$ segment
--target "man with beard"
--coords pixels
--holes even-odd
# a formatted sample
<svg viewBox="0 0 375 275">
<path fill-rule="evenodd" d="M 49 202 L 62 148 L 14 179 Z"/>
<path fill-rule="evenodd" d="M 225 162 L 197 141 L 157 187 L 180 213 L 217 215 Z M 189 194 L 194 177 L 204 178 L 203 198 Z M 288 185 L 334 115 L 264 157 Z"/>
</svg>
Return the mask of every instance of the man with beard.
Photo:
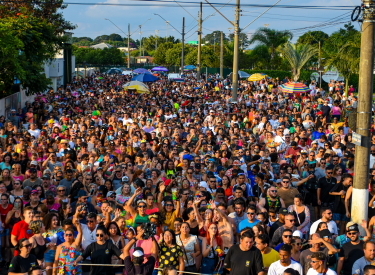
<svg viewBox="0 0 375 275">
<path fill-rule="evenodd" d="M 318 204 L 319 206 L 328 207 L 332 200 L 333 200 L 332 196 L 329 195 L 329 191 L 334 187 L 337 182 L 337 180 L 333 175 L 333 169 L 329 167 L 326 167 L 325 172 L 326 176 L 319 179 L 318 182 L 317 196 Z"/>
<path fill-rule="evenodd" d="M 261 212 L 268 212 L 270 208 L 274 208 L 277 213 L 280 209 L 281 208 L 285 208 L 285 204 L 282 198 L 281 199 L 277 192 L 277 188 L 275 186 L 271 186 L 267 189 L 266 194 L 267 192 L 267 197 L 265 198 L 261 198 L 259 202 L 258 207 Z"/>
<path fill-rule="evenodd" d="M 333 220 L 333 214 L 331 209 L 330 208 L 326 208 L 322 210 L 322 218 L 316 221 L 311 225 L 310 230 L 310 235 L 314 234 L 317 230 L 319 223 L 324 222 L 326 222 L 329 230 L 331 233 L 332 234 L 337 236 L 338 235 L 338 231 L 336 223 Z"/>
<path fill-rule="evenodd" d="M 234 212 L 231 213 L 227 216 L 234 220 L 235 228 L 237 229 L 239 226 L 240 222 L 246 219 L 247 217 L 244 210 L 245 210 L 245 204 L 243 200 L 241 199 L 237 199 L 234 203 Z M 237 232 L 236 230 L 235 232 Z"/>
<path fill-rule="evenodd" d="M 352 268 L 355 262 L 359 259 L 365 255 L 363 250 L 364 246 L 364 242 L 359 238 L 359 231 L 358 226 L 359 225 L 355 224 L 347 228 L 347 236 L 351 241 L 343 245 L 340 251 L 339 256 L 339 260 L 337 268 L 337 274 L 341 273 L 345 275 L 351 275 Z"/>
</svg>

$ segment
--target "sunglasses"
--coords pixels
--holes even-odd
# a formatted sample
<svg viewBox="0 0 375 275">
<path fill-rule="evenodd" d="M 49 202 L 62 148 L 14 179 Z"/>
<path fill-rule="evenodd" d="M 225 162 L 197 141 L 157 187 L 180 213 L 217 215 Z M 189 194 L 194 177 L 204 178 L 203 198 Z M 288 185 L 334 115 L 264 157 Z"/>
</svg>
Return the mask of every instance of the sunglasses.
<svg viewBox="0 0 375 275">
<path fill-rule="evenodd" d="M 255 215 L 255 212 L 247 212 L 248 215 Z"/>
<path fill-rule="evenodd" d="M 96 221 L 92 220 L 87 220 L 88 223 L 94 223 Z"/>
<path fill-rule="evenodd" d="M 74 234 L 65 234 L 65 236 L 70 237 L 74 236 L 72 235 Z"/>
<path fill-rule="evenodd" d="M 168 206 L 172 206 L 173 207 L 175 205 L 171 204 L 166 204 L 167 208 Z"/>
<path fill-rule="evenodd" d="M 276 190 L 270 190 L 270 192 L 276 193 L 278 191 Z"/>
<path fill-rule="evenodd" d="M 104 234 L 96 234 L 97 237 L 104 237 Z"/>
<path fill-rule="evenodd" d="M 357 232 L 349 232 L 346 234 L 351 235 L 355 235 L 359 233 Z"/>
<path fill-rule="evenodd" d="M 58 190 L 58 192 L 65 192 L 65 190 L 61 189 L 62 190 Z"/>
<path fill-rule="evenodd" d="M 292 238 L 292 235 L 283 235 L 283 237 L 288 238 Z"/>
<path fill-rule="evenodd" d="M 32 246 L 32 244 L 28 244 L 21 247 L 31 248 Z"/>
<path fill-rule="evenodd" d="M 139 208 L 146 208 L 146 205 L 141 205 L 139 206 L 137 207 Z"/>
</svg>

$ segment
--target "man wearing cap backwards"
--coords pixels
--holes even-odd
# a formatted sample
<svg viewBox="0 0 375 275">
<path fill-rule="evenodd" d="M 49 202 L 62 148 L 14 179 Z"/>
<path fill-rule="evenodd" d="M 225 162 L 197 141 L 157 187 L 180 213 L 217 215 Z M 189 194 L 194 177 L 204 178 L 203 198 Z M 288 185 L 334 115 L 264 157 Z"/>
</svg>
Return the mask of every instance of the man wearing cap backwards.
<svg viewBox="0 0 375 275">
<path fill-rule="evenodd" d="M 350 242 L 343 245 L 340 251 L 339 256 L 339 260 L 337 268 L 337 273 L 339 274 L 342 272 L 343 275 L 351 275 L 352 268 L 355 261 L 364 256 L 363 246 L 365 241 L 360 240 L 359 235 L 359 229 L 357 223 L 347 228 L 347 235 L 349 239 L 350 237 Z"/>
<path fill-rule="evenodd" d="M 329 275 L 336 275 L 336 272 L 332 270 L 327 267 L 327 258 L 325 254 L 321 252 L 314 252 L 311 256 L 311 267 L 308 271 L 306 275 L 322 275 L 320 274 Z"/>
<path fill-rule="evenodd" d="M 322 230 L 322 234 L 318 233 L 315 233 L 310 236 L 310 241 L 311 247 L 301 252 L 300 257 L 300 262 L 304 270 L 304 274 L 306 274 L 309 270 L 312 258 L 312 255 L 317 252 L 322 252 L 326 257 L 327 255 L 327 264 L 328 266 L 328 262 L 331 262 L 331 256 L 335 254 L 339 251 L 329 242 L 329 238 L 331 237 L 331 233 L 327 230 Z M 332 256 L 333 258 L 334 263 L 336 260 L 335 256 Z M 321 246 L 324 244 L 325 247 Z M 330 260 L 330 261 L 328 261 L 329 258 Z"/>
<path fill-rule="evenodd" d="M 352 274 L 355 275 L 363 275 L 365 266 L 374 264 L 375 256 L 375 243 L 372 241 L 366 241 L 364 244 L 363 250 L 364 252 L 364 256 L 360 258 L 355 262 L 354 263 L 352 269 Z"/>
<path fill-rule="evenodd" d="M 349 227 L 356 224 L 353 222 L 348 222 L 346 225 L 346 229 L 344 233 L 344 234 L 337 236 L 335 240 L 335 246 L 341 249 L 344 244 L 350 241 L 350 239 L 347 235 L 346 233 Z M 367 226 L 367 221 L 365 220 L 364 219 L 361 225 L 363 229 L 364 228 L 366 232 L 366 236 L 359 236 L 360 240 L 366 241 L 371 240 L 371 233 Z"/>
<path fill-rule="evenodd" d="M 125 259 L 124 258 L 126 273 L 128 275 L 151 275 L 153 272 L 158 253 L 158 246 L 156 240 L 152 237 L 152 241 L 151 255 L 147 259 L 146 263 L 143 262 L 145 257 L 144 250 L 140 247 L 135 247 L 133 254 L 132 253 L 133 258 L 131 258 L 130 253 L 131 248 L 135 245 L 138 240 L 143 240 L 144 229 L 138 226 L 138 234 L 133 239 L 129 240 L 128 244 L 124 247 L 123 251 Z"/>
</svg>

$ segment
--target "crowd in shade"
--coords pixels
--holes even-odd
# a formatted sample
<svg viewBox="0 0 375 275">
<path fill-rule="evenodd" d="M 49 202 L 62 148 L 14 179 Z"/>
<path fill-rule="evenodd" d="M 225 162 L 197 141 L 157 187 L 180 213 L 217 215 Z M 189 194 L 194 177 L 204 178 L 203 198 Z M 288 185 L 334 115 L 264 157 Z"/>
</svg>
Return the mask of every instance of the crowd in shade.
<svg viewBox="0 0 375 275">
<path fill-rule="evenodd" d="M 346 97 L 343 82 L 331 81 L 326 90 L 317 86 L 316 82 L 307 83 L 310 91 L 303 94 L 285 93 L 278 88 L 290 79 L 265 79 L 257 82 L 239 81 L 238 102 L 231 102 L 231 80 L 208 75 L 198 82 L 194 77 L 187 77 L 181 82 L 169 81 L 165 78 L 147 85 L 148 91 L 123 90 L 130 77 L 117 75 L 110 76 L 98 73 L 86 78 L 74 79 L 67 87 L 49 91 L 0 118 L 0 162 L 1 266 L 11 275 L 28 274 L 37 275 L 78 274 L 105 275 L 197 274 L 276 275 L 364 275 L 375 274 L 375 137 L 371 139 L 368 218 L 359 225 L 351 221 L 351 208 L 355 153 L 349 119 L 357 107 L 356 89 L 352 87 Z"/>
</svg>

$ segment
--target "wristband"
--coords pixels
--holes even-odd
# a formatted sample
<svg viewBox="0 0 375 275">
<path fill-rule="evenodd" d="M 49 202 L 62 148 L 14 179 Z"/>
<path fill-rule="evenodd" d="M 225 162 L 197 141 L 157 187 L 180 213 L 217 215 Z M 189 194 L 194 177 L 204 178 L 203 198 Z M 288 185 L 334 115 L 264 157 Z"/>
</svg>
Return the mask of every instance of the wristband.
<svg viewBox="0 0 375 275">
<path fill-rule="evenodd" d="M 134 241 L 138 241 L 138 240 L 135 236 L 133 239 Z"/>
</svg>

